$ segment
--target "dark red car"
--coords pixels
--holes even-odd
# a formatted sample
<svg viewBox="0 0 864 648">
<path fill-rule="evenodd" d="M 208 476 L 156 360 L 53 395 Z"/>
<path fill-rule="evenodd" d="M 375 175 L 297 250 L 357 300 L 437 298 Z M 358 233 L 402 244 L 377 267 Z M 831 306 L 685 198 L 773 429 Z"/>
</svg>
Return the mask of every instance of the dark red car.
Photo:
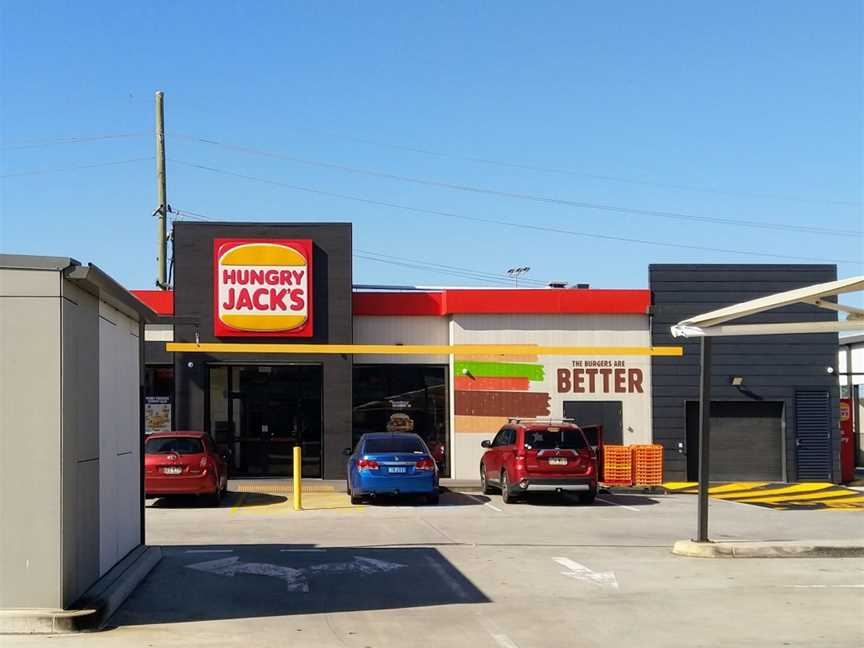
<svg viewBox="0 0 864 648">
<path fill-rule="evenodd" d="M 496 435 L 492 441 L 483 441 L 481 445 L 487 449 L 482 458 L 480 466 L 480 476 L 484 494 L 490 494 L 500 489 L 504 503 L 509 503 L 523 494 L 537 492 L 577 493 L 581 503 L 592 504 L 596 496 L 598 475 L 596 454 L 583 432 L 577 425 L 568 422 L 556 423 L 512 419 Z"/>
<path fill-rule="evenodd" d="M 218 505 L 227 487 L 228 474 L 227 451 L 219 451 L 209 436 L 202 432 L 189 431 L 151 433 L 145 440 L 145 497 L 160 497 L 174 495 L 199 495 L 207 498 L 212 505 Z"/>
</svg>

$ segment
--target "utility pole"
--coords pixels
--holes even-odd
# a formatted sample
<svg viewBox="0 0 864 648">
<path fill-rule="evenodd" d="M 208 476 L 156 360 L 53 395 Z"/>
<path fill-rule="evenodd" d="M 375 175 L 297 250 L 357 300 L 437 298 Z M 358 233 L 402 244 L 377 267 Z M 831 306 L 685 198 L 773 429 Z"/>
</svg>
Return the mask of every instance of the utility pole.
<svg viewBox="0 0 864 648">
<path fill-rule="evenodd" d="M 167 217 L 168 211 L 165 164 L 164 125 L 164 95 L 163 91 L 157 91 L 155 95 L 156 107 L 156 156 L 158 216 L 157 233 L 157 277 L 156 284 L 158 288 L 166 291 L 169 287 L 167 281 Z"/>
</svg>

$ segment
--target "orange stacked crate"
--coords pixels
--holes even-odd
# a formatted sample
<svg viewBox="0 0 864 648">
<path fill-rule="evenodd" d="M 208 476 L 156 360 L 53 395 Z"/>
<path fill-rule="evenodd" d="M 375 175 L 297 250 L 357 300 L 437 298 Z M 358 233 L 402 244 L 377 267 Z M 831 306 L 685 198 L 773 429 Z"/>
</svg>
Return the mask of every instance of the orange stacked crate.
<svg viewBox="0 0 864 648">
<path fill-rule="evenodd" d="M 632 449 L 632 480 L 634 485 L 645 486 L 650 486 L 661 485 L 663 481 L 663 445 L 638 445 L 630 446 Z"/>
<path fill-rule="evenodd" d="M 632 454 L 629 446 L 609 445 L 603 445 L 603 461 L 602 482 L 606 484 L 615 485 L 632 485 L 633 470 L 632 465 Z"/>
</svg>

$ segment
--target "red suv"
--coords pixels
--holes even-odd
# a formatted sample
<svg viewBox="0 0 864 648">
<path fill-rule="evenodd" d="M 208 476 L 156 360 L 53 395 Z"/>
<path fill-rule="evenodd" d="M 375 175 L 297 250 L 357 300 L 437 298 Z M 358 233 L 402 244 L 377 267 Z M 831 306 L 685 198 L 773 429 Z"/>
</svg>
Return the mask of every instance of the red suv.
<svg viewBox="0 0 864 648">
<path fill-rule="evenodd" d="M 522 419 L 512 419 L 496 435 L 492 441 L 484 440 L 481 445 L 487 449 L 482 458 L 480 466 L 480 476 L 484 494 L 490 494 L 500 489 L 504 503 L 509 503 L 522 494 L 536 492 L 577 492 L 581 503 L 592 504 L 596 496 L 598 475 L 596 454 L 580 428 L 572 422 L 529 421 Z"/>
<path fill-rule="evenodd" d="M 150 434 L 145 441 L 145 497 L 161 497 L 173 495 L 198 495 L 207 497 L 212 505 L 218 506 L 227 488 L 229 451 L 225 450 L 219 451 L 209 436 L 202 432 L 177 431 Z"/>
</svg>

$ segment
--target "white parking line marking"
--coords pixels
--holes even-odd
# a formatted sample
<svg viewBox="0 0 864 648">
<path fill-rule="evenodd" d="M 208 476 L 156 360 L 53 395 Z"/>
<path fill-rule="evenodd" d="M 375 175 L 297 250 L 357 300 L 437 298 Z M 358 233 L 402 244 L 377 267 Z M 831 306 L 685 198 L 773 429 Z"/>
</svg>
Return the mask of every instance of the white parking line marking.
<svg viewBox="0 0 864 648">
<path fill-rule="evenodd" d="M 186 553 L 233 553 L 234 550 L 226 549 L 199 549 L 195 550 L 186 550 Z"/>
<path fill-rule="evenodd" d="M 599 501 L 615 506 L 627 509 L 632 511 L 641 512 L 639 508 L 621 504 L 617 503 L 613 501 L 598 497 L 596 499 Z"/>
<path fill-rule="evenodd" d="M 468 600 L 468 594 L 462 585 L 448 573 L 440 563 L 429 555 L 425 556 L 426 561 L 435 573 L 443 580 L 454 595 L 461 600 Z"/>
<path fill-rule="evenodd" d="M 502 509 L 495 506 L 490 502 L 485 501 L 480 498 L 466 493 L 465 495 L 466 497 L 498 512 L 503 512 Z"/>
<path fill-rule="evenodd" d="M 561 574 L 570 577 L 599 586 L 608 586 L 614 589 L 619 589 L 619 585 L 615 576 L 614 572 L 595 572 L 586 566 L 565 557 L 555 557 L 553 560 L 570 571 L 561 572 Z"/>
<path fill-rule="evenodd" d="M 506 634 L 491 634 L 491 637 L 503 648 L 519 648 L 517 644 L 510 639 Z"/>
</svg>

